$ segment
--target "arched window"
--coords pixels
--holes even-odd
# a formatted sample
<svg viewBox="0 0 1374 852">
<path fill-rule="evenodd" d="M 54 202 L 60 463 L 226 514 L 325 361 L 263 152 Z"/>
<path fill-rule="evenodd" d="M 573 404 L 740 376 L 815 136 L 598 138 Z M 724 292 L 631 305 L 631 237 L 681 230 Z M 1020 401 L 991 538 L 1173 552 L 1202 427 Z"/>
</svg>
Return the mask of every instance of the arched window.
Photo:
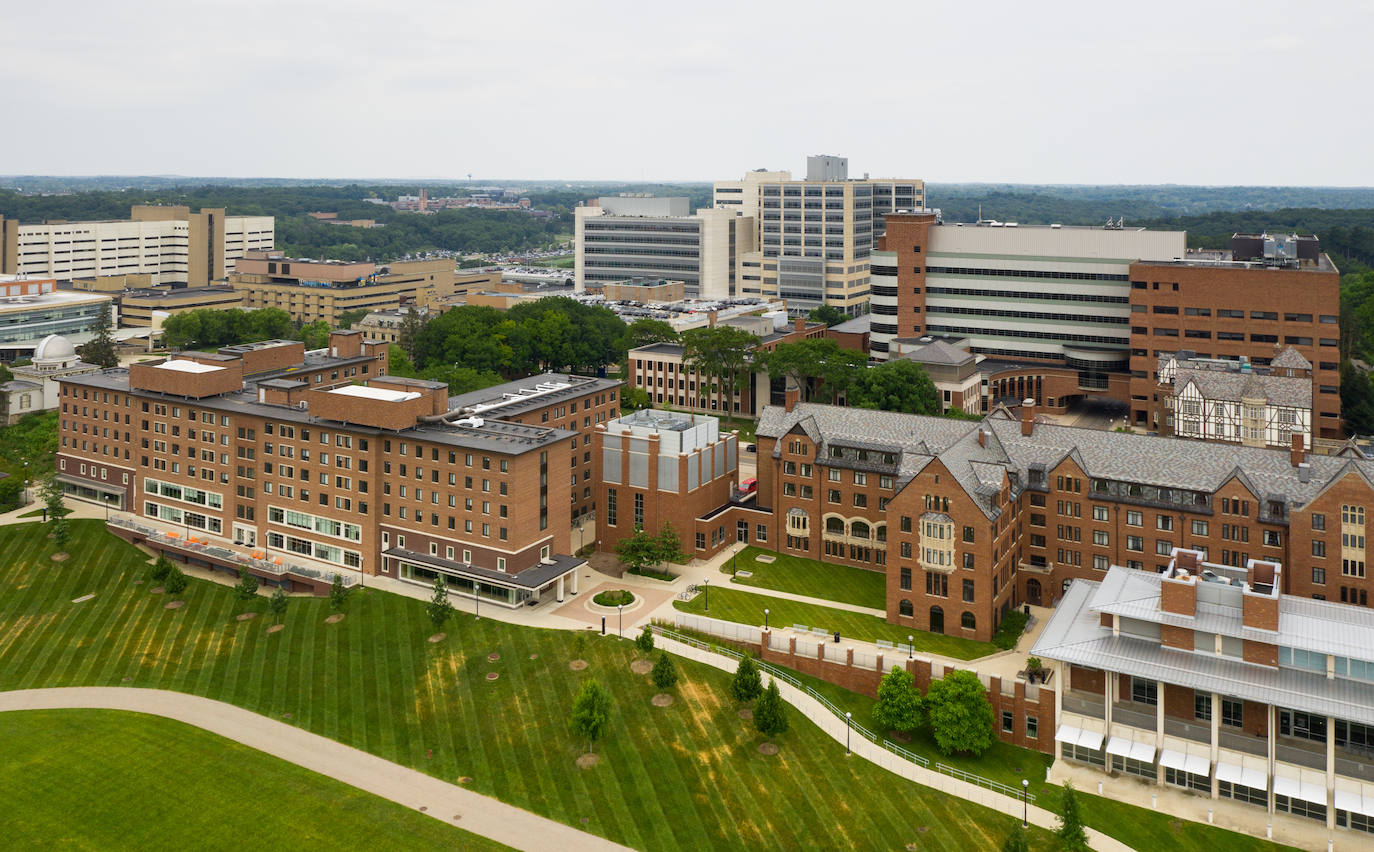
<svg viewBox="0 0 1374 852">
<path fill-rule="evenodd" d="M 887 539 L 886 530 L 886 524 L 877 524 L 874 528 L 874 532 L 875 540 L 880 543 L 885 543 Z"/>
<path fill-rule="evenodd" d="M 834 517 L 826 518 L 826 534 L 844 535 L 845 531 L 845 525 L 842 519 Z"/>
<path fill-rule="evenodd" d="M 1027 581 L 1026 591 L 1027 589 L 1027 602 L 1037 606 L 1041 605 L 1042 595 L 1041 583 L 1036 578 L 1032 578 Z"/>
<path fill-rule="evenodd" d="M 943 612 L 941 607 L 937 606 L 932 606 L 929 611 L 929 631 L 935 633 L 944 633 Z"/>
<path fill-rule="evenodd" d="M 899 603 L 899 615 L 909 617 L 914 616 L 914 609 L 910 600 L 903 599 Z"/>
<path fill-rule="evenodd" d="M 972 630 L 976 630 L 976 618 L 974 614 L 970 612 L 964 612 L 961 616 L 961 626 L 965 629 Z"/>
<path fill-rule="evenodd" d="M 856 538 L 867 539 L 870 537 L 870 528 L 869 524 L 863 521 L 854 521 L 851 526 L 851 536 Z"/>
</svg>

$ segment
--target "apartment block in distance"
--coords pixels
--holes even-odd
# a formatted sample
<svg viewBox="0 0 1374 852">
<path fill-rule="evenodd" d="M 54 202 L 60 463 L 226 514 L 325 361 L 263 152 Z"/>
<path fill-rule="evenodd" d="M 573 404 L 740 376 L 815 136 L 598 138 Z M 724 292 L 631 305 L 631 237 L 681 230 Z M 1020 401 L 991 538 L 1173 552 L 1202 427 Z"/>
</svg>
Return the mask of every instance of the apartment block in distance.
<svg viewBox="0 0 1374 852">
<path fill-rule="evenodd" d="M 741 251 L 738 295 L 784 299 L 793 313 L 804 314 L 823 304 L 837 307 L 854 316 L 864 312 L 870 296 L 870 257 L 877 237 L 884 233 L 886 213 L 925 207 L 923 180 L 848 178 L 848 159 L 826 155 L 808 157 L 806 179 L 793 181 L 790 171 L 762 171 L 747 173 L 742 180 L 718 182 L 714 185 L 714 206 L 752 218 L 756 225 L 758 251 Z"/>
<path fill-rule="evenodd" d="M 133 327 L 151 327 L 160 323 L 155 320 L 155 314 L 173 315 L 201 309 L 224 310 L 242 307 L 242 295 L 230 287 L 153 288 L 127 291 L 118 296 L 121 312 L 122 325 Z"/>
<path fill-rule="evenodd" d="M 731 209 L 701 209 L 689 215 L 689 200 L 685 197 L 655 198 L 638 194 L 598 198 L 596 203 L 575 208 L 575 291 L 631 279 L 652 278 L 682 281 L 688 298 L 727 299 L 736 294 L 737 257 L 754 249 L 754 221 Z"/>
<path fill-rule="evenodd" d="M 228 284 L 242 295 L 244 309 L 278 308 L 286 311 L 303 324 L 321 320 L 336 326 L 339 314 L 356 310 L 374 311 L 414 303 L 420 307 L 433 307 L 455 295 L 455 261 L 444 259 L 395 262 L 380 266 L 371 262 L 299 259 L 268 252 L 254 252 L 238 262 L 237 271 L 228 277 Z"/>
<path fill-rule="evenodd" d="M 1294 568 L 1254 557 L 1240 567 L 1207 562 L 1199 552 L 1176 548 L 1162 574 L 1114 566 L 1094 581 L 1075 581 L 1031 651 L 1058 669 L 1056 757 L 1083 769 L 1101 771 L 1104 784 L 1142 783 L 1240 803 L 1256 812 L 1255 826 L 1279 813 L 1335 830 L 1335 848 L 1357 848 L 1374 829 L 1374 612 L 1283 593 L 1284 576 Z"/>
<path fill-rule="evenodd" d="M 269 216 L 228 216 L 224 209 L 204 209 L 194 214 L 185 206 L 135 205 L 128 220 L 120 220 L 26 224 L 0 217 L 0 273 L 51 277 L 64 282 L 82 278 L 139 273 L 150 274 L 154 285 L 204 286 L 233 272 L 237 260 L 252 251 L 270 250 L 274 242 L 274 218 Z"/>
<path fill-rule="evenodd" d="M 1179 255 L 1177 259 L 1141 259 L 1130 267 L 1132 306 L 1130 333 L 1132 422 L 1154 428 L 1150 415 L 1156 407 L 1156 364 L 1161 354 L 1185 347 L 1204 358 L 1245 359 L 1256 366 L 1267 366 L 1283 347 L 1292 347 L 1312 365 L 1314 434 L 1325 439 L 1343 439 L 1340 416 L 1339 369 L 1339 272 L 1313 237 L 1236 234 L 1228 251 L 1198 251 Z"/>
<path fill-rule="evenodd" d="M 306 353 L 298 341 L 271 341 L 152 361 L 62 380 L 58 477 L 71 496 L 112 506 L 111 531 L 179 559 L 221 571 L 247 568 L 271 584 L 323 593 L 336 573 L 352 584 L 367 574 L 429 586 L 437 575 L 447 577 L 450 590 L 511 608 L 576 593 L 579 561 L 570 556 L 570 487 L 559 471 L 568 470 L 574 431 L 486 418 L 451 409 L 445 384 L 387 375 L 385 343 L 365 341 L 357 332 L 333 332 L 328 350 Z"/>
</svg>

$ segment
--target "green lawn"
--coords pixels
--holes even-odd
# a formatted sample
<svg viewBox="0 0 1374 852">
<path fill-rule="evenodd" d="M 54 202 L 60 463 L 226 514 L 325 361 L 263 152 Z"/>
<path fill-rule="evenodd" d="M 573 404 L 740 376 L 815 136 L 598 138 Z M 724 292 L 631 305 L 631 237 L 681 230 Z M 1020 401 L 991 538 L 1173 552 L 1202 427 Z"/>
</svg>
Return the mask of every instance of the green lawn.
<svg viewBox="0 0 1374 852">
<path fill-rule="evenodd" d="M 763 608 L 770 608 L 769 625 L 788 629 L 794 624 L 840 632 L 842 637 L 872 642 L 880 639 L 906 645 L 908 635 L 914 635 L 915 650 L 967 660 L 974 659 L 999 651 L 994 645 L 953 636 L 910 630 L 887 622 L 875 616 L 731 589 L 713 588 L 709 592 L 711 617 L 746 624 L 762 626 L 764 619 Z M 678 610 L 695 614 L 705 614 L 706 595 L 699 595 L 687 602 L 675 601 L 674 605 Z"/>
<path fill-rule="evenodd" d="M 1079 800 L 1085 823 L 1125 842 L 1139 850 L 1176 850 L 1256 852 L 1289 848 L 1258 839 L 1192 822 L 1176 820 L 1168 815 L 1121 803 L 1079 790 Z M 1036 805 L 1058 812 L 1063 788 L 1045 783 L 1045 775 L 1052 762 L 1050 755 L 998 741 L 981 756 L 946 756 L 938 749 L 928 728 L 922 728 L 902 747 L 929 760 L 932 766 L 942 763 L 1018 788 L 1023 779 L 1030 781 L 1029 790 L 1036 798 Z M 873 718 L 875 699 L 792 669 L 790 675 L 823 696 L 842 712 L 851 712 L 855 721 L 871 730 L 882 734 Z M 1052 736 L 1054 732 L 1043 732 L 1042 736 Z"/>
<path fill-rule="evenodd" d="M 0 529 L 0 688 L 121 684 L 183 691 L 227 701 L 451 781 L 469 775 L 471 789 L 639 849 L 846 848 L 994 849 L 1014 823 L 983 808 L 895 778 L 867 761 L 843 759 L 843 748 L 795 713 L 776 757 L 757 753 L 762 738 L 740 720 L 727 694 L 728 674 L 682 659 L 676 704 L 660 710 L 649 703 L 656 690 L 647 678 L 629 674 L 634 645 L 593 635 L 581 656 L 591 664 L 586 672 L 569 671 L 571 636 L 567 632 L 516 627 L 463 614 L 447 627 L 448 640 L 430 645 L 424 602 L 366 588 L 351 595 L 343 622 L 327 625 L 325 599 L 292 598 L 283 631 L 268 636 L 266 618 L 238 623 L 232 589 L 193 579 L 183 609 L 168 611 L 147 589 L 145 555 L 104 532 L 99 521 L 74 521 L 70 560 L 56 567 L 47 559 L 52 547 L 37 523 Z M 586 747 L 566 731 L 568 708 L 585 678 L 599 678 L 615 698 L 610 733 L 596 747 L 603 761 L 593 770 L 579 770 L 573 761 Z M 226 785 L 222 798 L 254 816 L 278 803 L 243 785 Z M 1035 848 L 1050 849 L 1047 833 L 1033 832 Z M 93 592 L 96 598 L 74 605 L 71 600 Z"/>
<path fill-rule="evenodd" d="M 508 847 L 193 726 L 154 716 L 103 710 L 12 711 L 0 715 L 6 758 L 0 762 L 0 793 L 5 803 L 5 847 L 11 849 L 64 847 L 89 849 L 376 848 L 501 850 Z"/>
<path fill-rule="evenodd" d="M 736 575 L 732 582 L 739 585 L 759 587 L 830 600 L 881 610 L 885 608 L 885 577 L 884 573 L 838 564 L 832 564 L 775 552 L 756 547 L 747 547 L 725 564 L 726 570 L 752 571 L 752 577 L 743 578 Z M 775 557 L 771 564 L 755 560 L 760 555 Z"/>
</svg>

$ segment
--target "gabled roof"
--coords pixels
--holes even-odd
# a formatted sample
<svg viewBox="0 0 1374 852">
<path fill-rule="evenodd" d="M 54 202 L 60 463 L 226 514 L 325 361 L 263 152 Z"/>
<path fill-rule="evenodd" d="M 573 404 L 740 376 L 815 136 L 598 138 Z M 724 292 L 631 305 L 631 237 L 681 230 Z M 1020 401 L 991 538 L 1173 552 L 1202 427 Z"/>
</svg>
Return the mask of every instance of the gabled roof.
<svg viewBox="0 0 1374 852">
<path fill-rule="evenodd" d="M 1281 368 L 1310 369 L 1312 364 L 1295 349 L 1291 347 L 1287 347 L 1269 363 L 1272 368 Z"/>
</svg>

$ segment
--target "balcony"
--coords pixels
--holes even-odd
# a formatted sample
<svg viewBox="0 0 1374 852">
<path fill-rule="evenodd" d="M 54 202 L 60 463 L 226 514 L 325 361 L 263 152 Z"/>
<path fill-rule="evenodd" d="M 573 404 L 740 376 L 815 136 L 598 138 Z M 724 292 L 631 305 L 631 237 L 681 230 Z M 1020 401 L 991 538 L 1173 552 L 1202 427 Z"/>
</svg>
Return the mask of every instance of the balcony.
<svg viewBox="0 0 1374 852">
<path fill-rule="evenodd" d="M 1066 712 L 1070 712 L 1093 718 L 1105 719 L 1105 705 L 1101 696 L 1090 692 L 1070 689 L 1065 691 L 1062 699 L 1062 709 Z"/>
<path fill-rule="evenodd" d="M 1156 730 L 1157 719 L 1154 707 L 1132 703 L 1115 702 L 1112 708 L 1112 720 L 1114 724 L 1122 724 L 1151 731 Z"/>
</svg>

